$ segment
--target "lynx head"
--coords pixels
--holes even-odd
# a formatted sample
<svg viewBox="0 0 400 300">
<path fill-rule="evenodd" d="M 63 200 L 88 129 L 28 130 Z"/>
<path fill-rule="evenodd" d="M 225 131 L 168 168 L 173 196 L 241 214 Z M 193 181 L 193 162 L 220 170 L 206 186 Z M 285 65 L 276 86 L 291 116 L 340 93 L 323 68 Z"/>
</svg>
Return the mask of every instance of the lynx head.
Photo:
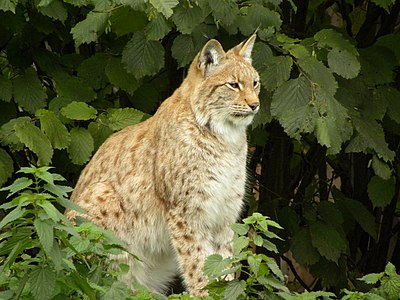
<svg viewBox="0 0 400 300">
<path fill-rule="evenodd" d="M 259 102 L 258 95 L 260 90 L 259 77 L 258 72 L 251 66 L 251 52 L 255 41 L 256 35 L 254 35 L 225 53 L 220 43 L 215 40 L 208 41 L 192 63 L 189 73 L 192 79 L 196 81 L 195 90 L 191 102 L 192 106 L 197 122 L 202 126 L 208 126 L 215 132 L 223 134 L 232 134 L 232 130 L 234 131 L 240 128 L 244 129 L 251 123 L 254 116 L 259 111 Z"/>
</svg>

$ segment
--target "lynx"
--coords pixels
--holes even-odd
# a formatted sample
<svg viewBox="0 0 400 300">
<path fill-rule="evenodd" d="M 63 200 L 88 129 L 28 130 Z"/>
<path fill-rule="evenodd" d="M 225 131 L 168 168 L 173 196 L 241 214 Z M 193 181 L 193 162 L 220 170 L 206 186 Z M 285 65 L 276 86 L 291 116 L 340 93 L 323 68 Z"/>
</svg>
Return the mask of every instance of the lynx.
<svg viewBox="0 0 400 300">
<path fill-rule="evenodd" d="M 259 75 L 251 64 L 251 54 L 256 36 L 254 35 L 225 53 L 219 41 L 209 40 L 194 59 L 182 84 L 170 97 L 163 102 L 155 114 L 144 122 L 126 128 L 110 136 L 101 146 L 82 172 L 72 195 L 72 200 L 84 208 L 93 222 L 100 226 L 111 230 L 126 244 L 129 251 L 137 256 L 139 260 L 127 254 L 118 256 L 117 260 L 130 265 L 130 271 L 120 279 L 128 283 L 135 281 L 158 293 L 165 293 L 172 279 L 180 273 L 187 290 L 193 295 L 208 295 L 204 288 L 208 281 L 202 272 L 206 256 L 216 253 L 226 257 L 232 254 L 231 243 L 233 233 L 230 227 L 238 218 L 241 211 L 245 189 L 247 146 L 246 129 L 259 109 Z M 76 213 L 70 210 L 67 214 L 72 219 Z"/>
</svg>

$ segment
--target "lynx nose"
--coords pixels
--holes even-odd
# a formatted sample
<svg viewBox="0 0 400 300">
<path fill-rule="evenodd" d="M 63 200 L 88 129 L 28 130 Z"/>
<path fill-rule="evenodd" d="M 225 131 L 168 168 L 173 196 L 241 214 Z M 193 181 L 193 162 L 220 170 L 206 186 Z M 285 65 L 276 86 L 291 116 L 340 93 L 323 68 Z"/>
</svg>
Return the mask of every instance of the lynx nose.
<svg viewBox="0 0 400 300">
<path fill-rule="evenodd" d="M 252 110 L 253 111 L 257 112 L 259 108 L 259 103 L 252 103 L 247 105 L 249 105 L 249 106 Z"/>
</svg>

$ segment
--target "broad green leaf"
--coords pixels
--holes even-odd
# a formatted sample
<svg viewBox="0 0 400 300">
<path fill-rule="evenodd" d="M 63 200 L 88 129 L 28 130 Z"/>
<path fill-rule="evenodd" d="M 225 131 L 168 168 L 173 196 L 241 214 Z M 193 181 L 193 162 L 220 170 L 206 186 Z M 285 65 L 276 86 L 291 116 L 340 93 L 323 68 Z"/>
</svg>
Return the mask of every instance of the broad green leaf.
<svg viewBox="0 0 400 300">
<path fill-rule="evenodd" d="M 6 102 L 10 102 L 12 97 L 12 82 L 8 79 L 3 76 L 0 76 L 0 100 L 2 100 Z"/>
<path fill-rule="evenodd" d="M 378 176 L 373 176 L 368 184 L 368 195 L 374 207 L 379 207 L 383 208 L 390 203 L 395 193 L 395 178 L 391 176 L 389 180 L 385 180 Z"/>
<path fill-rule="evenodd" d="M 1 188 L 0 191 L 10 191 L 8 197 L 14 194 L 15 193 L 27 188 L 28 187 L 34 182 L 32 180 L 25 177 L 20 177 L 22 178 L 18 178 L 9 186 Z"/>
<path fill-rule="evenodd" d="M 58 72 L 52 77 L 55 83 L 55 87 L 58 94 L 59 99 L 64 99 L 70 101 L 68 102 L 74 101 L 78 101 L 89 102 L 96 98 L 96 94 L 90 86 L 83 81 L 83 79 L 73 76 L 71 76 L 65 73 Z"/>
<path fill-rule="evenodd" d="M 63 123 L 57 118 L 54 112 L 42 109 L 36 112 L 36 116 L 39 117 L 40 121 L 41 129 L 46 135 L 49 139 L 54 149 L 62 149 L 67 148 L 70 142 L 70 135 L 67 129 Z"/>
<path fill-rule="evenodd" d="M 334 49 L 347 51 L 348 53 L 353 55 L 354 56 L 358 56 L 358 53 L 356 47 L 350 41 L 346 39 L 338 32 L 332 29 L 324 29 L 314 34 L 314 39 L 320 44 L 324 46 L 327 46 Z"/>
<path fill-rule="evenodd" d="M 236 23 L 238 24 L 239 28 L 243 35 L 248 36 L 255 32 L 258 29 L 263 30 L 269 28 L 273 28 L 274 30 L 278 30 L 282 23 L 280 16 L 277 12 L 270 9 L 264 6 L 257 4 L 253 4 L 253 5 L 241 8 L 240 11 L 239 16 Z"/>
<path fill-rule="evenodd" d="M 177 0 L 149 0 L 150 4 L 159 12 L 163 14 L 167 19 L 172 16 L 173 12 L 173 8 L 178 5 L 179 1 Z"/>
<path fill-rule="evenodd" d="M 219 274 L 223 271 L 228 268 L 231 263 L 231 259 L 223 259 L 222 255 L 217 254 L 213 254 L 213 255 L 208 256 L 205 262 L 204 267 L 204 274 L 209 277 L 213 278 L 219 276 Z"/>
<path fill-rule="evenodd" d="M 310 233 L 312 245 L 317 249 L 320 254 L 326 258 L 331 261 L 337 262 L 341 255 L 347 252 L 348 247 L 347 240 L 333 227 L 329 226 L 325 223 L 320 221 L 315 222 L 310 224 Z"/>
<path fill-rule="evenodd" d="M 47 136 L 36 126 L 29 122 L 24 122 L 26 123 L 15 125 L 15 133 L 18 138 L 24 144 L 33 152 L 37 155 L 38 159 L 38 165 L 48 165 L 51 161 L 53 154 L 53 149 L 51 144 Z"/>
<path fill-rule="evenodd" d="M 42 201 L 38 201 L 38 205 L 43 208 L 47 215 L 55 222 L 57 222 L 61 220 L 62 219 L 66 219 L 58 210 L 50 201 L 46 200 Z"/>
<path fill-rule="evenodd" d="M 245 293 L 246 286 L 246 282 L 242 280 L 240 281 L 230 281 L 227 285 L 224 291 L 223 295 L 223 299 L 228 300 L 236 299 L 240 299 L 239 297 L 244 295 Z"/>
<path fill-rule="evenodd" d="M 34 69 L 32 68 L 27 68 L 23 75 L 16 77 L 13 81 L 13 93 L 15 102 L 25 110 L 30 113 L 34 114 L 37 109 L 43 108 L 46 106 L 46 102 L 47 96 L 39 79 Z"/>
<path fill-rule="evenodd" d="M 372 149 L 376 152 L 377 156 L 385 161 L 385 162 L 393 160 L 395 156 L 394 152 L 388 148 L 388 145 L 385 139 L 385 135 L 382 126 L 374 120 L 369 120 L 365 118 L 353 117 L 352 119 L 352 121 L 354 126 L 357 131 L 357 135 L 351 139 L 349 144 L 346 149 L 346 152 L 366 152 L 367 149 Z"/>
<path fill-rule="evenodd" d="M 252 53 L 252 64 L 256 70 L 260 73 L 265 70 L 266 66 L 269 62 L 271 60 L 274 58 L 271 48 L 266 44 L 262 42 L 255 42 Z"/>
<path fill-rule="evenodd" d="M 79 102 L 73 101 L 73 102 L 69 104 L 65 107 L 61 109 L 61 113 L 66 117 L 73 120 L 87 120 L 96 118 L 97 110 L 93 107 L 83 102 Z"/>
<path fill-rule="evenodd" d="M 389 12 L 389 6 L 393 5 L 395 2 L 395 0 L 372 0 L 372 2 L 373 2 L 377 5 L 383 8 L 388 12 Z"/>
<path fill-rule="evenodd" d="M 102 299 L 107 300 L 118 300 L 125 299 L 127 294 L 129 294 L 129 290 L 126 284 L 122 282 L 118 281 L 114 281 L 111 285 L 111 286 L 106 292 L 102 298 Z"/>
<path fill-rule="evenodd" d="M 235 223 L 237 224 L 232 224 L 231 227 L 233 231 L 239 235 L 246 235 L 249 229 L 249 225 L 245 224 L 239 224 Z"/>
<path fill-rule="evenodd" d="M 358 279 L 362 281 L 363 281 L 368 284 L 375 284 L 384 276 L 384 272 L 380 272 L 382 273 L 374 273 L 368 274 L 360 278 Z"/>
<path fill-rule="evenodd" d="M 81 128 L 73 128 L 70 133 L 71 135 L 71 142 L 68 149 L 69 156 L 74 164 L 81 165 L 85 164 L 89 159 L 94 149 L 94 142 L 92 137 L 87 129 Z"/>
<path fill-rule="evenodd" d="M 175 7 L 174 12 L 171 18 L 174 23 L 175 23 L 177 28 L 181 33 L 186 34 L 191 34 L 194 28 L 201 23 L 205 19 L 205 15 L 201 7 L 195 4 L 191 4 L 190 7 L 187 1 L 180 1 L 179 5 Z"/>
<path fill-rule="evenodd" d="M 20 218 L 25 214 L 26 210 L 25 208 L 20 208 L 22 207 L 18 206 L 17 207 L 5 215 L 0 222 L 0 229 L 1 229 L 8 224 Z"/>
<path fill-rule="evenodd" d="M 123 108 L 119 109 L 112 109 L 108 116 L 109 122 L 109 127 L 114 130 L 116 131 L 125 128 L 125 127 L 139 123 L 142 119 L 144 115 L 143 113 L 133 108 Z"/>
<path fill-rule="evenodd" d="M 233 243 L 233 253 L 236 254 L 237 254 L 244 249 L 248 247 L 249 243 L 249 238 L 246 236 L 239 236 L 238 238 L 234 238 Z"/>
<path fill-rule="evenodd" d="M 387 180 L 389 179 L 392 173 L 392 171 L 388 164 L 381 159 L 376 156 L 378 155 L 373 155 L 372 160 L 372 167 L 376 175 L 380 176 L 382 179 Z"/>
<path fill-rule="evenodd" d="M 30 272 L 28 281 L 32 295 L 33 295 L 35 300 L 46 300 L 51 299 L 55 292 L 56 280 L 56 275 L 52 269 L 48 266 L 37 266 Z"/>
<path fill-rule="evenodd" d="M 247 261 L 249 266 L 251 270 L 254 274 L 256 276 L 257 276 L 261 263 L 262 259 L 258 257 L 255 257 L 255 255 L 250 255 L 247 257 Z"/>
<path fill-rule="evenodd" d="M 33 120 L 29 117 L 20 117 L 18 118 L 12 119 L 8 122 L 0 127 L 0 138 L 1 144 L 6 145 L 12 146 L 13 148 L 17 150 L 21 150 L 23 149 L 23 145 L 15 133 L 15 127 L 27 123 L 25 122 L 30 122 Z"/>
<path fill-rule="evenodd" d="M 170 32 L 172 27 L 171 23 L 165 19 L 165 18 L 162 14 L 158 14 L 155 18 L 150 21 L 144 29 L 144 32 L 148 40 L 160 40 Z"/>
<path fill-rule="evenodd" d="M 83 252 L 87 251 L 90 246 L 90 240 L 82 238 L 81 236 L 73 236 L 70 238 L 70 242 L 73 247 L 79 252 Z"/>
<path fill-rule="evenodd" d="M 88 125 L 88 129 L 90 133 L 94 140 L 94 145 L 95 149 L 98 149 L 101 144 L 113 133 L 113 131 L 109 126 L 109 120 L 104 115 L 100 115 L 98 119 L 94 122 L 92 122 Z"/>
<path fill-rule="evenodd" d="M 331 71 L 320 61 L 313 57 L 309 57 L 304 59 L 299 59 L 298 62 L 300 67 L 307 75 L 307 76 L 312 83 L 314 85 L 322 91 L 322 93 L 333 96 L 336 92 L 338 85 Z"/>
<path fill-rule="evenodd" d="M 341 226 L 341 225 L 344 221 L 343 216 L 341 212 L 336 206 L 335 204 L 329 201 L 321 201 L 317 206 L 317 210 L 319 215 L 323 221 L 335 227 L 336 226 Z"/>
<path fill-rule="evenodd" d="M 0 10 L 5 11 L 10 11 L 15 14 L 15 10 L 18 2 L 11 0 L 0 0 Z"/>
<path fill-rule="evenodd" d="M 48 5 L 44 6 L 38 7 L 38 11 L 44 15 L 49 17 L 55 20 L 58 20 L 62 22 L 65 22 L 68 16 L 68 12 L 61 1 L 57 0 L 52 0 Z"/>
<path fill-rule="evenodd" d="M 193 39 L 190 35 L 180 35 L 175 38 L 175 39 L 171 48 L 172 54 L 172 56 L 176 59 L 178 63 L 178 67 L 184 67 L 190 63 L 198 52 L 195 49 L 195 47 Z"/>
<path fill-rule="evenodd" d="M 208 3 L 212 11 L 212 13 L 215 19 L 220 20 L 222 21 L 223 25 L 231 25 L 235 20 L 239 12 L 238 5 L 234 2 L 236 1 L 224 0 L 209 0 Z"/>
<path fill-rule="evenodd" d="M 7 179 L 11 177 L 14 171 L 13 162 L 12 158 L 9 155 L 4 149 L 0 148 L 0 186 L 2 186 L 7 180 Z"/>
<path fill-rule="evenodd" d="M 140 83 L 138 82 L 133 74 L 127 72 L 122 63 L 120 58 L 113 57 L 109 59 L 105 68 L 105 72 L 111 84 L 115 85 L 115 86 L 120 88 L 125 91 L 129 94 L 132 95 L 136 90 L 139 87 Z"/>
<path fill-rule="evenodd" d="M 38 218 L 38 219 L 34 220 L 34 226 L 37 233 L 40 241 L 43 247 L 43 248 L 49 256 L 53 247 L 54 232 L 53 228 L 53 224 L 51 221 L 47 220 L 42 220 Z"/>
<path fill-rule="evenodd" d="M 77 70 L 78 74 L 78 77 L 82 78 L 84 81 L 86 83 L 94 89 L 97 90 L 104 87 L 108 82 L 108 80 L 105 74 L 105 69 L 107 62 L 109 56 L 103 53 L 98 53 L 85 60 L 81 63 Z"/>
<path fill-rule="evenodd" d="M 340 191 L 335 188 L 332 191 L 335 201 L 339 206 L 343 210 L 344 210 L 352 216 L 361 227 L 367 233 L 376 240 L 377 238 L 377 231 L 374 217 L 361 202 L 355 200 L 344 196 Z"/>
<path fill-rule="evenodd" d="M 280 280 L 281 280 L 283 283 L 285 279 L 283 274 L 275 259 L 270 257 L 265 257 L 264 259 L 266 263 L 266 264 L 274 275 Z"/>
<path fill-rule="evenodd" d="M 121 7 L 113 9 L 112 14 L 110 18 L 111 28 L 114 33 L 118 36 L 122 36 L 128 34 L 133 33 L 137 31 L 142 31 L 148 23 L 147 17 L 145 13 L 141 11 L 135 10 L 128 6 L 121 6 Z"/>
<path fill-rule="evenodd" d="M 378 89 L 377 90 L 377 94 L 378 92 L 380 96 L 386 100 L 387 106 L 387 115 L 394 121 L 399 124 L 400 124 L 400 92 L 399 90 L 389 86 L 385 86 Z"/>
<path fill-rule="evenodd" d="M 128 72 L 133 74 L 137 80 L 147 75 L 153 75 L 157 73 L 164 65 L 164 49 L 160 42 L 156 41 L 148 41 L 142 32 L 134 33 L 131 39 L 126 45 L 122 53 L 122 62 Z"/>
<path fill-rule="evenodd" d="M 265 62 L 265 68 L 260 74 L 261 81 L 263 85 L 266 89 L 271 91 L 278 87 L 288 80 L 290 76 L 291 71 L 293 62 L 292 58 L 289 56 L 278 56 L 270 58 L 270 60 Z"/>
<path fill-rule="evenodd" d="M 77 47 L 84 43 L 88 43 L 95 42 L 98 38 L 105 30 L 108 24 L 109 16 L 109 12 L 98 12 L 92 11 L 87 14 L 86 19 L 76 24 L 71 30 L 75 43 Z"/>
<path fill-rule="evenodd" d="M 359 74 L 361 66 L 356 56 L 352 54 L 346 50 L 342 50 L 335 48 L 329 52 L 327 57 L 328 59 L 328 64 L 330 69 L 337 74 L 343 77 L 348 79 L 356 77 Z"/>
<path fill-rule="evenodd" d="M 319 115 L 318 111 L 314 106 L 310 105 L 306 105 L 295 109 L 296 108 L 291 108 L 281 114 L 283 115 L 278 118 L 285 131 L 289 136 L 294 138 L 300 141 L 301 134 L 308 133 L 312 133 L 314 130 L 316 125 L 316 121 Z"/>
<path fill-rule="evenodd" d="M 306 266 L 311 265 L 319 261 L 320 257 L 318 252 L 311 242 L 311 238 L 309 230 L 307 228 L 303 228 L 293 236 L 291 245 L 290 249 L 292 252 L 295 258 L 301 265 Z"/>
<path fill-rule="evenodd" d="M 397 59 L 398 63 L 400 63 L 400 36 L 399 34 L 391 33 L 393 34 L 389 34 L 379 37 L 375 45 L 385 47 L 391 50 L 395 55 Z"/>
</svg>

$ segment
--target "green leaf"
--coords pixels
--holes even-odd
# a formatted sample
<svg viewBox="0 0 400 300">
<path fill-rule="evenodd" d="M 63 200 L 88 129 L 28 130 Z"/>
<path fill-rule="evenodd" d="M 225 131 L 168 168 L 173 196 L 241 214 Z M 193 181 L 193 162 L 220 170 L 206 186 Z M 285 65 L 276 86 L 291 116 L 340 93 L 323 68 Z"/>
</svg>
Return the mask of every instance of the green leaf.
<svg viewBox="0 0 400 300">
<path fill-rule="evenodd" d="M 395 55 L 397 59 L 398 63 L 400 63 L 400 36 L 397 34 L 393 33 L 391 34 L 387 34 L 380 37 L 378 39 L 375 44 L 376 45 L 385 47 L 391 50 Z"/>
<path fill-rule="evenodd" d="M 385 180 L 378 176 L 373 176 L 368 184 L 368 195 L 374 207 L 379 207 L 383 208 L 390 203 L 395 193 L 395 178 L 391 176 L 389 180 Z"/>
<path fill-rule="evenodd" d="M 45 220 L 37 219 L 35 220 L 34 221 L 34 226 L 37 233 L 40 241 L 43 247 L 43 248 L 48 255 L 50 255 L 53 247 L 54 232 L 53 227 L 53 223 L 49 220 Z"/>
<path fill-rule="evenodd" d="M 382 273 L 374 273 L 368 274 L 360 278 L 359 280 L 363 281 L 368 284 L 375 284 L 379 281 L 380 281 L 384 274 L 384 272 L 380 272 Z"/>
<path fill-rule="evenodd" d="M 381 159 L 376 156 L 378 155 L 373 155 L 372 160 L 372 167 L 376 175 L 380 176 L 382 179 L 387 180 L 389 179 L 392 173 L 392 171 L 388 164 L 386 163 Z"/>
<path fill-rule="evenodd" d="M 318 252 L 311 242 L 311 238 L 309 230 L 307 228 L 303 228 L 293 236 L 290 250 L 291 250 L 295 258 L 301 265 L 306 266 L 311 265 L 319 261 L 320 257 Z"/>
<path fill-rule="evenodd" d="M 3 76 L 0 76 L 0 100 L 2 100 L 6 102 L 10 102 L 12 97 L 12 82 L 8 79 Z"/>
<path fill-rule="evenodd" d="M 15 193 L 27 188 L 28 187 L 34 182 L 32 180 L 25 177 L 21 177 L 23 178 L 18 178 L 9 186 L 1 188 L 0 191 L 10 191 L 10 193 L 8 196 L 8 197 Z"/>
<path fill-rule="evenodd" d="M 372 2 L 373 2 L 379 6 L 383 8 L 388 12 L 389 12 L 389 6 L 393 5 L 395 2 L 395 0 L 372 0 Z"/>
<path fill-rule="evenodd" d="M 176 59 L 178 63 L 178 67 L 184 67 L 190 63 L 193 59 L 197 53 L 194 43 L 193 38 L 189 35 L 180 35 L 175 38 L 175 39 L 171 48 L 172 54 L 172 56 Z"/>
<path fill-rule="evenodd" d="M 43 208 L 47 215 L 55 222 L 57 222 L 61 220 L 62 219 L 66 219 L 58 210 L 50 201 L 46 200 L 42 201 L 38 201 L 38 205 Z"/>
<path fill-rule="evenodd" d="M 205 262 L 204 267 L 204 274 L 209 277 L 218 277 L 220 273 L 229 267 L 231 263 L 231 259 L 223 259 L 222 255 L 217 254 L 213 254 L 213 255 L 208 256 Z"/>
<path fill-rule="evenodd" d="M 96 41 L 100 35 L 104 32 L 108 24 L 109 14 L 108 12 L 96 12 L 92 11 L 87 14 L 86 19 L 76 24 L 71 30 L 75 43 L 76 47 L 84 43 L 90 43 Z"/>
<path fill-rule="evenodd" d="M 13 81 L 13 93 L 15 102 L 22 107 L 28 112 L 34 114 L 37 109 L 46 107 L 46 102 L 47 96 L 43 89 L 42 85 L 34 69 L 32 68 L 27 68 L 23 75 L 16 77 Z"/>
<path fill-rule="evenodd" d="M 238 299 L 239 299 L 239 297 L 244 295 L 246 287 L 246 282 L 242 280 L 240 281 L 232 281 L 228 282 L 223 294 L 223 299 L 227 300 Z"/>
<path fill-rule="evenodd" d="M 49 140 L 45 134 L 36 126 L 29 122 L 24 122 L 26 123 L 15 125 L 15 133 L 19 140 L 24 144 L 33 152 L 37 155 L 38 159 L 38 165 L 48 165 L 51 161 L 53 154 L 53 149 L 51 144 Z"/>
<path fill-rule="evenodd" d="M 70 133 L 71 135 L 71 142 L 68 149 L 69 156 L 73 163 L 79 165 L 83 165 L 89 160 L 92 153 L 94 149 L 94 142 L 92 137 L 87 129 L 81 128 L 73 128 Z"/>
<path fill-rule="evenodd" d="M 249 229 L 249 226 L 246 224 L 242 224 L 234 223 L 236 224 L 232 224 L 231 227 L 234 232 L 240 235 L 246 235 Z"/>
<path fill-rule="evenodd" d="M 353 124 L 357 131 L 357 135 L 353 137 L 346 149 L 346 152 L 366 152 L 367 149 L 372 149 L 376 152 L 377 156 L 385 161 L 393 161 L 395 154 L 393 151 L 388 148 L 388 145 L 385 139 L 385 135 L 382 127 L 379 123 L 374 120 L 353 116 L 352 119 Z"/>
<path fill-rule="evenodd" d="M 98 149 L 103 142 L 113 133 L 113 130 L 108 126 L 109 121 L 104 115 L 100 115 L 98 119 L 94 122 L 92 122 L 88 125 L 88 129 L 94 141 L 94 145 L 95 149 Z"/>
<path fill-rule="evenodd" d="M 115 86 L 120 88 L 126 92 L 131 95 L 136 91 L 140 84 L 136 79 L 133 74 L 127 72 L 122 63 L 121 58 L 114 57 L 109 59 L 105 68 L 105 72 L 111 84 L 115 85 Z"/>
<path fill-rule="evenodd" d="M 7 179 L 11 177 L 14 171 L 13 160 L 5 150 L 0 148 L 0 186 L 2 186 L 7 180 Z"/>
<path fill-rule="evenodd" d="M 69 104 L 65 107 L 61 109 L 61 113 L 66 117 L 73 120 L 87 120 L 96 118 L 97 110 L 93 107 L 83 102 L 79 102 L 73 101 L 73 102 Z"/>
<path fill-rule="evenodd" d="M 96 54 L 83 61 L 80 65 L 77 70 L 78 74 L 78 77 L 82 78 L 85 82 L 94 89 L 97 90 L 105 87 L 108 82 L 107 78 L 105 74 L 105 69 L 107 62 L 109 56 L 103 53 L 96 53 Z"/>
<path fill-rule="evenodd" d="M 209 0 L 208 3 L 212 11 L 212 13 L 215 19 L 223 21 L 223 25 L 231 25 L 235 20 L 239 11 L 238 6 L 234 1 L 226 0 Z"/>
<path fill-rule="evenodd" d="M 378 89 L 377 90 L 377 94 L 378 92 L 380 96 L 386 100 L 387 104 L 387 115 L 394 121 L 399 124 L 400 124 L 400 91 L 394 88 L 389 86 L 385 86 Z M 382 105 L 382 101 L 380 104 Z"/>
<path fill-rule="evenodd" d="M 361 68 L 360 62 L 358 61 L 357 57 L 346 50 L 341 50 L 334 48 L 329 52 L 327 57 L 328 59 L 328 64 L 331 70 L 337 74 L 343 77 L 348 79 L 356 77 L 359 73 Z"/>
<path fill-rule="evenodd" d="M 111 129 L 116 131 L 125 128 L 125 127 L 139 123 L 142 119 L 144 115 L 143 112 L 141 112 L 133 108 L 122 108 L 118 109 L 112 109 L 108 116 L 109 122 L 109 126 Z"/>
<path fill-rule="evenodd" d="M 316 248 L 321 255 L 332 261 L 337 262 L 341 255 L 345 253 L 348 249 L 347 240 L 334 228 L 321 221 L 317 221 L 310 224 L 310 233 L 312 245 Z"/>
<path fill-rule="evenodd" d="M 162 14 L 158 14 L 155 18 L 150 21 L 144 29 L 144 32 L 148 40 L 160 40 L 164 37 L 171 31 L 172 27 L 171 23 L 165 19 L 165 18 Z"/>
<path fill-rule="evenodd" d="M 38 7 L 38 11 L 44 15 L 49 17 L 55 20 L 58 20 L 62 22 L 65 22 L 68 16 L 68 12 L 61 1 L 57 0 L 53 0 L 47 5 Z"/>
<path fill-rule="evenodd" d="M 248 247 L 249 243 L 249 238 L 246 236 L 241 236 L 237 238 L 234 238 L 233 243 L 233 253 L 237 254 L 244 249 Z"/>
<path fill-rule="evenodd" d="M 57 118 L 54 112 L 42 109 L 41 109 L 36 112 L 36 116 L 39 117 L 40 121 L 41 129 L 46 135 L 49 139 L 54 149 L 62 149 L 67 148 L 71 140 L 70 135 L 67 129 L 63 123 Z"/>
<path fill-rule="evenodd" d="M 293 61 L 290 56 L 278 56 L 276 57 L 272 57 L 269 61 L 265 62 L 265 66 L 263 70 L 260 74 L 260 78 L 263 85 L 267 90 L 271 91 L 282 85 L 284 83 L 289 79 L 292 67 Z"/>
<path fill-rule="evenodd" d="M 1 221 L 0 222 L 0 229 L 1 229 L 8 224 L 22 217 L 26 211 L 26 209 L 19 206 L 17 206 L 17 207 L 5 215 Z"/>
<path fill-rule="evenodd" d="M 332 191 L 333 196 L 335 200 L 335 204 L 336 202 L 342 210 L 344 210 L 352 216 L 361 227 L 367 233 L 376 240 L 377 238 L 377 231 L 374 216 L 367 209 L 362 203 L 353 199 L 346 197 L 338 190 L 335 187 Z"/>
<path fill-rule="evenodd" d="M 114 281 L 111 285 L 111 286 L 106 292 L 102 298 L 102 299 L 107 300 L 117 300 L 126 299 L 127 295 L 130 294 L 127 286 L 125 283 L 118 281 Z"/>
<path fill-rule="evenodd" d="M 10 11 L 15 14 L 15 10 L 18 2 L 11 0 L 1 0 L 0 3 L 0 10 L 5 11 Z"/>
<path fill-rule="evenodd" d="M 194 28 L 201 23 L 205 19 L 205 15 L 201 7 L 195 4 L 194 3 L 190 5 L 185 1 L 180 1 L 179 5 L 174 9 L 174 13 L 171 18 L 174 23 L 175 23 L 177 28 L 181 33 L 186 34 L 191 34 Z"/>
<path fill-rule="evenodd" d="M 110 18 L 111 28 L 114 33 L 118 36 L 122 36 L 128 34 L 133 33 L 137 31 L 142 31 L 148 23 L 147 17 L 144 12 L 135 10 L 130 7 L 126 6 L 121 6 L 121 7 L 113 9 L 112 14 Z"/>
<path fill-rule="evenodd" d="M 32 294 L 36 300 L 44 300 L 51 299 L 54 294 L 55 290 L 56 282 L 56 275 L 52 269 L 48 266 L 37 266 L 30 272 L 28 281 L 30 288 Z"/>
<path fill-rule="evenodd" d="M 150 41 L 146 39 L 143 32 L 134 33 L 131 39 L 126 45 L 122 53 L 122 62 L 126 68 L 128 72 L 133 74 L 137 80 L 147 75 L 153 75 L 157 73 L 164 65 L 164 49 L 160 42 L 156 41 Z"/>
<path fill-rule="evenodd" d="M 257 257 L 254 256 L 256 255 L 250 255 L 247 257 L 247 261 L 249 266 L 251 270 L 254 274 L 256 276 L 257 276 L 261 263 L 261 258 Z"/>
<path fill-rule="evenodd" d="M 173 8 L 178 5 L 179 1 L 177 0 L 149 0 L 150 4 L 159 12 L 163 14 L 167 19 L 172 16 L 173 12 Z"/>
<path fill-rule="evenodd" d="M 81 236 L 73 236 L 70 238 L 70 242 L 73 247 L 79 252 L 86 252 L 90 246 L 90 240 L 82 238 Z"/>
<path fill-rule="evenodd" d="M 59 72 L 52 77 L 55 83 L 55 87 L 57 92 L 60 99 L 65 98 L 68 100 L 88 102 L 96 98 L 96 94 L 91 87 L 87 84 L 80 78 L 69 75 L 65 73 Z"/>
<path fill-rule="evenodd" d="M 277 30 L 281 27 L 282 21 L 279 14 L 275 11 L 271 10 L 264 6 L 257 4 L 253 4 L 253 5 L 240 8 L 239 16 L 236 22 L 238 24 L 239 28 L 243 35 L 248 36 L 255 32 L 258 29 L 263 30 L 269 28 L 274 28 L 272 29 Z"/>
<path fill-rule="evenodd" d="M 338 32 L 332 29 L 324 29 L 314 34 L 314 38 L 319 44 L 323 46 L 327 46 L 331 48 L 339 50 L 346 51 L 354 56 L 358 56 L 358 53 L 356 47 L 350 41 L 346 39 Z"/>
</svg>

